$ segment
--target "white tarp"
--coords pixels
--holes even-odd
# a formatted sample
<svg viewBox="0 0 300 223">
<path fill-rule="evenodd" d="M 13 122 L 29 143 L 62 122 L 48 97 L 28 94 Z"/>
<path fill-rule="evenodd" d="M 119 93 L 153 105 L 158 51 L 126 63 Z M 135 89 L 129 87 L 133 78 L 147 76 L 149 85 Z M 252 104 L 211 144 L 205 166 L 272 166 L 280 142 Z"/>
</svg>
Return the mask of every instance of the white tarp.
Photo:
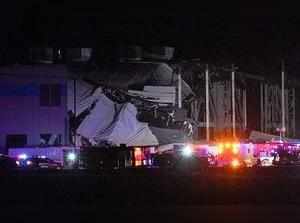
<svg viewBox="0 0 300 223">
<path fill-rule="evenodd" d="M 129 139 L 127 145 L 129 146 L 133 146 L 137 145 L 141 146 L 154 145 L 158 145 L 158 143 L 157 139 L 153 134 L 148 126 L 148 124 L 146 123 L 141 123 L 142 125 L 140 131 L 133 137 Z"/>
<path fill-rule="evenodd" d="M 75 97 L 76 103 L 76 115 L 80 114 L 81 113 L 90 107 L 97 99 L 102 93 L 102 88 L 100 87 L 96 88 L 92 85 L 82 80 L 76 80 L 76 93 Z M 73 81 L 68 81 L 68 96 L 67 100 L 68 110 L 74 112 L 74 81 L 72 80 Z"/>
<path fill-rule="evenodd" d="M 115 103 L 108 98 L 102 93 L 97 99 L 96 105 L 91 111 L 89 115 L 84 119 L 77 130 L 77 133 L 84 137 L 89 139 L 93 143 L 97 144 L 103 141 L 108 141 L 115 145 L 125 144 L 128 146 L 150 146 L 159 144 L 155 136 L 154 136 L 146 123 L 139 122 L 136 117 L 137 111 L 134 105 L 130 103 L 123 104 L 119 104 Z"/>
<path fill-rule="evenodd" d="M 89 115 L 85 117 L 85 118 L 79 126 L 77 130 L 77 133 L 89 139 L 94 139 L 96 136 L 98 131 L 99 132 L 104 131 L 114 122 L 115 108 L 114 102 L 113 102 L 109 99 L 103 94 L 99 97 L 97 102 L 94 108 L 90 113 Z"/>
</svg>

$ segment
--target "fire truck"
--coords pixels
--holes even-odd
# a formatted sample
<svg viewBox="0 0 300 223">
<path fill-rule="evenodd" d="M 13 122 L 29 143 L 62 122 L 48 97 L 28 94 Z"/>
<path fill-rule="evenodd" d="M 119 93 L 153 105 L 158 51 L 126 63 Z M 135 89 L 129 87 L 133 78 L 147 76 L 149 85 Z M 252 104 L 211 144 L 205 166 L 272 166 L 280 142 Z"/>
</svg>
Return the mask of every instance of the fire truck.
<svg viewBox="0 0 300 223">
<path fill-rule="evenodd" d="M 253 148 L 249 146 L 249 144 L 237 142 L 227 141 L 226 142 L 210 143 L 189 143 L 185 144 L 175 145 L 169 150 L 156 154 L 157 166 L 173 166 L 181 167 L 186 166 L 203 167 L 229 167 L 234 169 L 247 166 L 252 166 L 255 162 L 253 155 Z"/>
<path fill-rule="evenodd" d="M 247 159 L 242 152 L 241 147 L 242 147 L 240 143 L 238 142 L 220 142 L 215 146 L 216 152 L 216 159 L 215 166 L 220 167 L 228 167 L 237 168 L 247 166 L 247 162 L 246 161 Z"/>
</svg>

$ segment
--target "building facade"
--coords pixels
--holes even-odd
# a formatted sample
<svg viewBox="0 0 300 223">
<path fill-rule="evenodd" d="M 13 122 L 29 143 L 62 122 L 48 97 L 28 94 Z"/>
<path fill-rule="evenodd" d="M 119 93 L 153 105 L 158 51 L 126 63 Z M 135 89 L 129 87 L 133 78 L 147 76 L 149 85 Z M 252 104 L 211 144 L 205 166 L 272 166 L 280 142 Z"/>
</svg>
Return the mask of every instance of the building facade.
<svg viewBox="0 0 300 223">
<path fill-rule="evenodd" d="M 81 114 L 82 108 L 86 105 L 81 103 L 79 99 L 92 93 L 95 86 L 99 87 L 101 83 L 96 81 L 101 77 L 107 79 L 107 75 L 114 76 L 123 85 L 127 80 L 119 79 L 127 73 L 91 72 L 92 77 L 96 79 L 90 78 L 93 83 L 91 90 L 87 92 L 82 84 L 78 83 L 76 88 L 72 79 L 74 75 L 67 68 L 67 64 L 43 64 L 0 67 L 0 153 L 7 153 L 7 148 L 28 146 L 71 145 L 69 113 Z M 188 69 L 181 69 L 184 71 L 182 77 L 188 87 L 195 93 L 191 101 L 187 100 L 183 103 L 183 107 L 188 110 L 188 118 L 194 121 L 198 132 L 194 131 L 195 139 L 205 139 L 207 133 L 206 110 L 209 110 L 209 128 L 210 140 L 214 140 L 220 137 L 232 136 L 233 110 L 235 117 L 235 125 L 238 138 L 248 138 L 247 132 L 254 130 L 266 133 L 277 134 L 276 129 L 281 127 L 282 123 L 281 102 L 281 89 L 278 81 L 270 81 L 262 77 L 236 72 L 235 80 L 234 103 L 232 97 L 232 72 L 209 68 L 208 94 L 209 102 L 206 107 L 205 78 L 206 66 L 196 66 L 188 63 Z M 299 82 L 286 80 L 285 95 L 285 116 L 286 137 L 299 138 L 300 133 L 297 127 L 300 123 L 298 106 Z M 133 72 L 133 61 L 125 69 L 131 78 L 132 73 L 139 75 L 132 78 L 139 81 L 151 64 L 147 63 L 139 63 L 137 71 Z M 157 74 L 156 78 L 169 74 L 166 69 L 156 69 Z M 126 96 L 133 92 L 128 88 Z M 80 75 L 87 78 L 87 73 Z M 169 70 L 170 77 L 174 74 Z M 169 67 L 165 65 L 158 68 Z M 159 114 L 159 118 L 163 117 Z"/>
<path fill-rule="evenodd" d="M 65 145 L 69 143 L 68 138 L 68 124 L 67 101 L 67 82 L 69 73 L 64 65 L 59 65 L 53 64 L 49 65 L 45 64 L 37 65 L 24 65 L 5 67 L 0 67 L 0 152 L 7 153 L 7 148 L 12 147 L 51 145 Z"/>
</svg>

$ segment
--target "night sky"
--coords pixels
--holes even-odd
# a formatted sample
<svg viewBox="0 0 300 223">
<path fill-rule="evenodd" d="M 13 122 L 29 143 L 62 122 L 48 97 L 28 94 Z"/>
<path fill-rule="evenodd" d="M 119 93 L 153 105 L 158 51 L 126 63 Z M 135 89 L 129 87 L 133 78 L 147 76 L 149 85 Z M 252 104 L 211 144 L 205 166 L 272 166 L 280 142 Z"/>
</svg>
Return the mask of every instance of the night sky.
<svg viewBox="0 0 300 223">
<path fill-rule="evenodd" d="M 16 4 L 12 1 L 0 9 L 1 15 L 0 25 L 3 31 L 0 38 L 2 55 L 11 55 L 29 46 L 47 45 L 61 47 L 74 47 L 79 46 L 103 48 L 109 49 L 119 45 L 135 44 L 146 45 L 167 45 L 176 47 L 176 58 L 199 58 L 204 62 L 225 66 L 230 66 L 231 62 L 237 65 L 240 70 L 260 74 L 273 75 L 280 71 L 280 62 L 282 58 L 286 61 L 288 72 L 295 77 L 300 70 L 299 62 L 300 50 L 300 35 L 299 31 L 300 17 L 290 11 L 287 15 L 280 7 L 264 7 L 258 8 L 252 7 L 234 8 L 229 10 L 220 6 L 212 8 L 185 6 L 175 7 L 166 7 L 154 4 L 142 7 L 135 6 L 131 7 L 122 5 L 116 7 L 103 8 L 83 3 L 77 4 L 71 2 L 42 4 L 37 1 L 30 2 L 26 1 Z"/>
</svg>

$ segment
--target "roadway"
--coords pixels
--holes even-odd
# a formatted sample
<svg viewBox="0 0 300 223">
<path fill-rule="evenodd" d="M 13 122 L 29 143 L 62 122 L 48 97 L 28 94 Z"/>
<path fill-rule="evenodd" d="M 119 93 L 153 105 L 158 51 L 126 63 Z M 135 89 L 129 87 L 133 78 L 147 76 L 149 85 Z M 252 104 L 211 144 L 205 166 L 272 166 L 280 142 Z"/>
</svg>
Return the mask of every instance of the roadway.
<svg viewBox="0 0 300 223">
<path fill-rule="evenodd" d="M 55 171 L 15 172 L 0 178 L 1 200 L 0 215 L 18 220 L 30 215 L 30 222 L 53 222 L 57 219 L 69 220 L 67 222 L 88 222 L 95 218 L 102 220 L 109 218 L 110 221 L 125 220 L 144 222 L 164 222 L 168 221 L 183 222 L 194 220 L 202 220 L 212 222 L 243 222 L 264 221 L 281 222 L 285 220 L 298 222 L 300 218 L 300 201 L 300 167 L 287 167 L 285 168 L 263 168 L 234 170 L 228 169 L 214 169 L 192 172 L 176 172 L 168 170 L 153 169 L 133 170 L 95 173 L 83 171 Z"/>
</svg>

